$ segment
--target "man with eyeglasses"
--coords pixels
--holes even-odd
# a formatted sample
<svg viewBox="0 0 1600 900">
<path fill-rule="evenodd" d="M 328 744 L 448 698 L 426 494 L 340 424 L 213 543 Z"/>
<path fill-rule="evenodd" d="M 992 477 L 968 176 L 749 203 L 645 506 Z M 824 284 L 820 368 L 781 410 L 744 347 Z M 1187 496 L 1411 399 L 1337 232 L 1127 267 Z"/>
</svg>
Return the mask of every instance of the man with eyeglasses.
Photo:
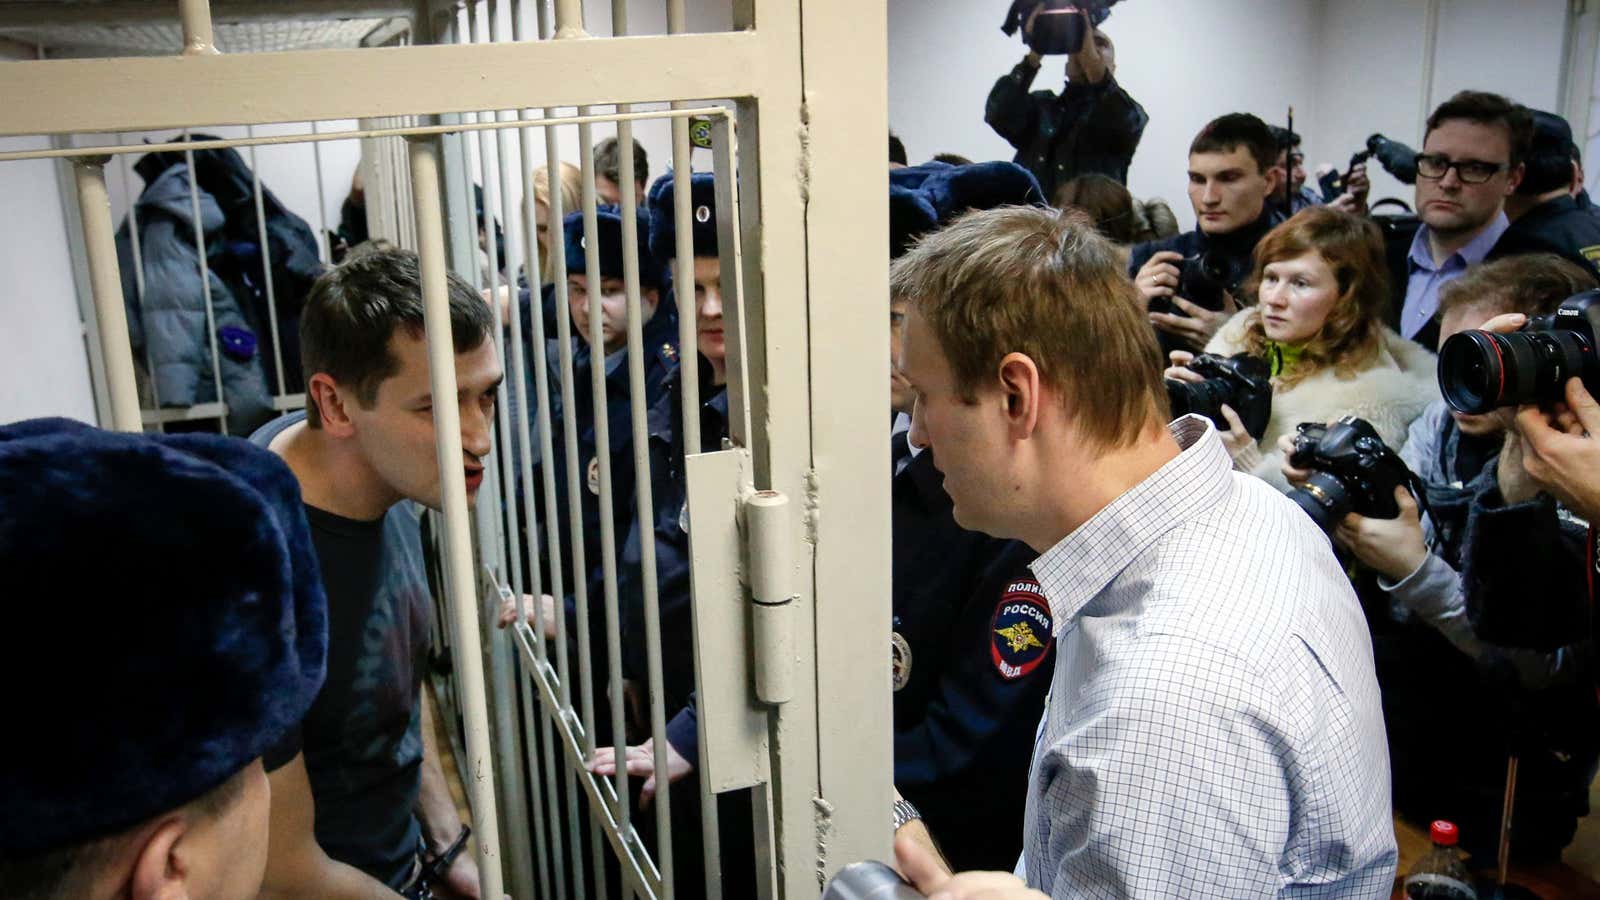
<svg viewBox="0 0 1600 900">
<path fill-rule="evenodd" d="M 1436 351 L 1439 334 L 1437 317 L 1439 289 L 1474 264 L 1485 260 L 1510 225 L 1503 207 L 1521 182 L 1532 129 L 1529 111 L 1501 96 L 1484 92 L 1462 91 L 1438 106 L 1429 117 L 1422 152 L 1417 156 L 1416 209 L 1422 223 L 1394 276 L 1396 293 L 1403 287 L 1403 301 L 1398 303 L 1398 321 L 1390 321 L 1403 335 Z"/>
<path fill-rule="evenodd" d="M 1600 219 L 1580 206 L 1572 191 L 1575 167 L 1571 151 L 1572 141 L 1570 124 L 1560 116 L 1540 110 L 1529 110 L 1532 121 L 1531 147 L 1525 161 L 1523 178 L 1516 192 L 1506 200 L 1505 210 L 1511 224 L 1489 256 L 1495 258 L 1533 253 L 1555 253 L 1600 276 Z"/>
</svg>

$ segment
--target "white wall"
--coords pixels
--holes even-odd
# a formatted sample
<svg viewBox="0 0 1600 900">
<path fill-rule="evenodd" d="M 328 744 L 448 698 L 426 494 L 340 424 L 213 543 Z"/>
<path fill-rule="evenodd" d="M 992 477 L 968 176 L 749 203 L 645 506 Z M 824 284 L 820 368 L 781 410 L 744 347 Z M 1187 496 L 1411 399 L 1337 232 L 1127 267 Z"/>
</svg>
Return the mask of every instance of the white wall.
<svg viewBox="0 0 1600 900">
<path fill-rule="evenodd" d="M 1493 0 L 1441 0 L 1433 59 L 1432 88 L 1424 102 L 1427 0 L 1324 0 L 1319 19 L 1320 53 L 1317 65 L 1321 116 L 1315 126 L 1306 130 L 1308 163 L 1332 162 L 1342 167 L 1373 131 L 1421 149 L 1426 111 L 1462 89 L 1492 90 L 1535 108 L 1558 111 L 1566 3 L 1562 0 L 1521 0 L 1513 5 Z M 1371 165 L 1374 198 L 1393 196 L 1411 202 L 1413 190 Z"/>
<path fill-rule="evenodd" d="M 1104 29 L 1116 43 L 1117 79 L 1151 116 L 1130 170 L 1129 187 L 1137 197 L 1165 197 L 1184 222 L 1193 224 L 1186 194 L 1186 149 L 1194 134 L 1210 119 L 1225 112 L 1247 111 L 1281 125 L 1291 104 L 1295 105 L 1297 130 L 1316 116 L 1314 52 L 1317 0 L 1126 0 L 1115 7 Z M 963 0 L 890 0 L 890 121 L 916 163 L 946 150 L 977 159 L 1011 159 L 1015 151 L 983 122 L 985 99 L 996 79 L 1012 68 L 1026 53 L 1019 36 L 1007 38 L 1000 30 L 1007 4 Z M 1047 58 L 1035 82 L 1035 89 L 1060 89 L 1066 58 Z"/>
<path fill-rule="evenodd" d="M 1151 117 L 1130 171 L 1129 185 L 1135 196 L 1167 198 L 1186 227 L 1193 224 L 1185 193 L 1184 165 L 1188 143 L 1204 122 L 1224 112 L 1247 111 L 1280 125 L 1291 102 L 1311 167 L 1324 161 L 1343 167 L 1374 131 L 1414 145 L 1422 139 L 1426 0 L 1126 0 L 1115 7 L 1105 29 L 1117 44 L 1118 78 Z M 949 0 L 890 0 L 890 122 L 906 143 L 914 163 L 948 150 L 977 159 L 1010 159 L 1015 152 L 983 122 L 984 99 L 995 80 L 1023 57 L 1020 38 L 1007 38 L 998 30 L 1007 4 Z M 1531 106 L 1554 110 L 1557 103 L 1566 3 L 1562 0 L 1441 0 L 1431 105 L 1466 87 L 1497 90 Z M 1374 175 L 1374 197 L 1394 195 L 1410 201 L 1410 190 L 1382 173 Z M 1055 89 L 1062 79 L 1063 61 L 1048 58 L 1034 86 Z"/>
<path fill-rule="evenodd" d="M 6 215 L 0 215 L 0 271 L 7 274 L 0 291 L 0 424 L 41 416 L 66 416 L 93 424 L 96 420 L 82 322 L 80 318 L 55 163 L 47 161 L 0 162 L 0 197 L 5 198 Z M 48 144 L 41 139 L 0 139 L 0 151 L 43 149 Z M 0 60 L 25 58 L 13 46 L 0 42 Z"/>
</svg>

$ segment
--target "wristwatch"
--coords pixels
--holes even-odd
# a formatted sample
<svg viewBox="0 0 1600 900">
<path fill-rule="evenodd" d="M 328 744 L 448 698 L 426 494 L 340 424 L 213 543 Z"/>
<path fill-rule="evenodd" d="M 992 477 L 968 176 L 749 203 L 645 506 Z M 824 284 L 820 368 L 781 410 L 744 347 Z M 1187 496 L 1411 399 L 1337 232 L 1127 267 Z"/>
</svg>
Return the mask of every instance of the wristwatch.
<svg viewBox="0 0 1600 900">
<path fill-rule="evenodd" d="M 920 811 L 911 803 L 903 799 L 896 799 L 892 806 L 894 829 L 897 831 L 911 821 L 923 818 Z"/>
</svg>

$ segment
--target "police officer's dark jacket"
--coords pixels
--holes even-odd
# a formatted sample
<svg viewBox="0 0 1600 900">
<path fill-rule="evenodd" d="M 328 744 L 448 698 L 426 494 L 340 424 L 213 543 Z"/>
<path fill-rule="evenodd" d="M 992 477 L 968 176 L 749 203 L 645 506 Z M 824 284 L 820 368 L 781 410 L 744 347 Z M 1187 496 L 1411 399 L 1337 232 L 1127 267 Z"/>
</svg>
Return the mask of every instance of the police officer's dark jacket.
<svg viewBox="0 0 1600 900">
<path fill-rule="evenodd" d="M 1576 263 L 1600 278 L 1600 218 L 1583 210 L 1571 196 L 1563 195 L 1539 204 L 1514 220 L 1487 257 L 1491 260 L 1521 254 L 1546 252 L 1555 253 Z"/>
<path fill-rule="evenodd" d="M 1067 82 L 1059 95 L 1049 91 L 1028 91 L 1040 68 L 1025 60 L 995 82 L 986 102 L 985 121 L 1018 151 L 1014 161 L 1031 171 L 1037 178 L 1046 198 L 1052 198 L 1060 185 L 1083 173 L 1101 173 L 1125 184 L 1130 163 L 1149 118 L 1143 108 L 1116 81 L 1110 73 L 1098 84 Z"/>
<path fill-rule="evenodd" d="M 600 477 L 591 369 L 593 358 L 588 344 L 573 336 L 574 419 L 576 424 L 585 576 L 591 609 L 600 610 L 603 597 L 602 543 L 599 511 Z M 619 560 L 635 510 L 630 371 L 625 349 L 618 358 L 600 361 L 607 366 L 606 383 L 608 435 L 615 544 Z M 570 602 L 574 596 L 567 461 L 564 445 L 566 426 L 562 403 L 558 341 L 550 340 L 547 352 L 553 464 L 560 501 L 554 515 L 546 515 L 540 522 L 558 525 L 567 557 L 563 564 L 564 584 Z M 667 393 L 667 383 L 677 365 L 677 319 L 673 306 L 665 297 L 655 313 L 642 329 L 644 355 L 645 409 L 652 409 Z M 591 633 L 604 634 L 593 623 Z"/>
<path fill-rule="evenodd" d="M 681 426 L 682 391 L 681 364 L 668 375 L 665 391 L 649 412 L 649 450 L 653 512 L 651 521 L 642 527 L 635 516 L 624 545 L 619 582 L 623 631 L 623 676 L 643 687 L 647 682 L 643 587 L 639 580 L 642 540 L 654 540 L 661 636 L 665 715 L 670 719 L 690 702 L 694 681 L 686 475 L 683 460 L 685 452 Z M 693 355 L 699 366 L 701 447 L 687 449 L 690 454 L 720 449 L 724 437 L 728 436 L 728 396 L 725 387 L 714 386 L 710 364 L 698 354 Z"/>
<path fill-rule="evenodd" d="M 1037 554 L 1021 542 L 997 539 L 958 526 L 931 452 L 922 452 L 894 477 L 892 499 L 893 569 L 893 656 L 895 785 L 918 808 L 956 869 L 1010 869 L 1020 853 L 1027 781 L 1035 732 L 1053 673 L 1054 648 L 1049 607 L 1028 567 Z"/>
</svg>

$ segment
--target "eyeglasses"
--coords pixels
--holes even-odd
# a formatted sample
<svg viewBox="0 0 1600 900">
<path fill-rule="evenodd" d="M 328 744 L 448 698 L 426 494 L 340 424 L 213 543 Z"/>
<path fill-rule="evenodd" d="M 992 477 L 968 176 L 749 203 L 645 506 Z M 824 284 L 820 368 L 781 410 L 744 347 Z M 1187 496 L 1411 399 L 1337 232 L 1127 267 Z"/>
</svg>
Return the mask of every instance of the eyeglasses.
<svg viewBox="0 0 1600 900">
<path fill-rule="evenodd" d="M 1419 154 L 1414 158 L 1418 176 L 1431 180 L 1442 179 L 1451 168 L 1455 169 L 1460 180 L 1467 184 L 1481 184 L 1486 182 L 1497 174 L 1510 168 L 1509 164 L 1488 162 L 1477 160 L 1452 160 L 1446 156 L 1438 154 Z"/>
</svg>

